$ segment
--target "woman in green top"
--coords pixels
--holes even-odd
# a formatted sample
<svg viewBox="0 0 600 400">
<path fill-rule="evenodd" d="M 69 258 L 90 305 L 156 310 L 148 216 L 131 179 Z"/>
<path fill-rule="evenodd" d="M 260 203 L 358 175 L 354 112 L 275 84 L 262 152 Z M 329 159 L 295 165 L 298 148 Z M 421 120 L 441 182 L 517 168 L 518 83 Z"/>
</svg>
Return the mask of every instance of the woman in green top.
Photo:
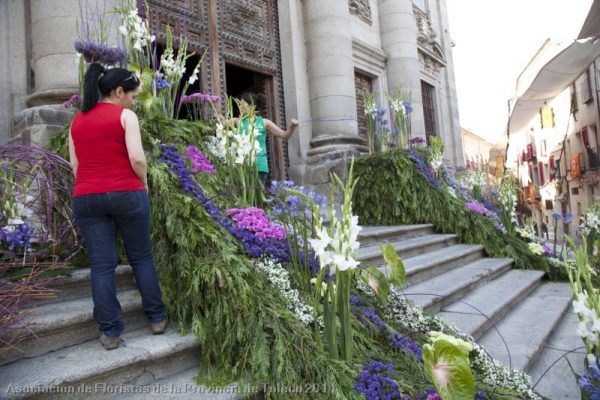
<svg viewBox="0 0 600 400">
<path fill-rule="evenodd" d="M 277 137 L 287 140 L 293 134 L 299 123 L 297 119 L 291 119 L 290 124 L 287 130 L 283 130 L 270 120 L 258 115 L 255 121 L 255 128 L 257 131 L 257 139 L 260 146 L 260 150 L 256 157 L 256 163 L 259 176 L 262 183 L 265 183 L 269 171 L 268 164 L 268 160 L 266 144 L 266 135 L 267 131 Z M 245 92 L 240 97 L 240 114 L 243 115 L 248 113 L 256 103 L 256 99 L 255 95 Z M 249 121 L 245 119 L 240 120 L 235 117 L 234 123 L 240 123 L 244 133 L 248 135 L 248 129 Z"/>
</svg>

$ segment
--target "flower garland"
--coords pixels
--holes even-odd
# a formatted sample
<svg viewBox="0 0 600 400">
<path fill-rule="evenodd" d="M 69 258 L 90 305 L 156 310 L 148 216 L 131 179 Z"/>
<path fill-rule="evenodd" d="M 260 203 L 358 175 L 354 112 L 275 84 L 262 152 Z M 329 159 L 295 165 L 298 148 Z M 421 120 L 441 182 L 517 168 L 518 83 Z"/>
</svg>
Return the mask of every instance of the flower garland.
<svg viewBox="0 0 600 400">
<path fill-rule="evenodd" d="M 395 399 L 404 400 L 408 400 L 409 398 L 400 394 L 398 385 L 393 378 L 394 368 L 393 364 L 387 364 L 377 361 L 371 361 L 364 367 L 355 385 L 355 389 L 360 393 L 364 395 L 367 400 L 391 400 Z"/>
<path fill-rule="evenodd" d="M 185 192 L 201 202 L 202 206 L 215 221 L 233 235 L 242 245 L 246 251 L 251 257 L 255 258 L 263 256 L 270 256 L 278 262 L 286 262 L 290 260 L 290 250 L 287 242 L 271 238 L 261 239 L 256 235 L 244 229 L 238 227 L 228 218 L 223 216 L 218 208 L 211 199 L 207 198 L 203 190 L 191 177 L 191 173 L 187 168 L 183 159 L 177 150 L 174 145 L 161 145 L 162 157 L 159 159 L 168 166 L 173 174 L 178 178 L 180 184 Z"/>
<path fill-rule="evenodd" d="M 385 318 L 415 332 L 425 333 L 431 331 L 443 332 L 469 342 L 473 347 L 472 367 L 477 370 L 484 383 L 492 386 L 505 387 L 515 391 L 533 400 L 542 400 L 531 388 L 531 377 L 519 370 L 509 370 L 501 363 L 491 358 L 482 347 L 475 342 L 471 336 L 460 333 L 457 328 L 444 323 L 436 316 L 425 316 L 421 309 L 410 304 L 406 298 L 394 290 L 389 297 L 389 303 L 384 309 Z M 360 285 L 357 287 L 368 295 L 374 296 L 370 288 L 365 285 Z"/>
<path fill-rule="evenodd" d="M 304 324 L 309 325 L 314 321 L 313 316 L 313 307 L 304 303 L 301 299 L 298 290 L 292 288 L 291 285 L 288 271 L 279 263 L 271 259 L 267 259 L 255 261 L 254 266 L 266 275 L 268 281 L 272 283 L 275 288 L 281 293 L 287 304 L 289 310 L 291 310 Z"/>
<path fill-rule="evenodd" d="M 226 214 L 232 218 L 236 223 L 237 227 L 245 229 L 255 233 L 260 239 L 271 238 L 282 240 L 286 240 L 286 231 L 280 226 L 275 225 L 271 223 L 262 209 L 255 207 L 250 207 L 243 209 L 233 208 L 226 211 Z"/>
<path fill-rule="evenodd" d="M 216 174 L 216 169 L 207 157 L 199 150 L 194 146 L 186 146 L 186 153 L 193 165 L 192 172 L 193 173 L 201 172 L 211 174 Z"/>
</svg>

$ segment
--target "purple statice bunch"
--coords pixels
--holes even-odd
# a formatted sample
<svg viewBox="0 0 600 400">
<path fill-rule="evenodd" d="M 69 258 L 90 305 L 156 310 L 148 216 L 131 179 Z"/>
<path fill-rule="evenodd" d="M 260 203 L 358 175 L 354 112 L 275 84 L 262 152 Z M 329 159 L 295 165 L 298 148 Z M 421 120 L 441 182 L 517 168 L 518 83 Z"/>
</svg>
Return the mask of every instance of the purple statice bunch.
<svg viewBox="0 0 600 400">
<path fill-rule="evenodd" d="M 597 363 L 594 363 L 585 370 L 583 375 L 579 379 L 578 383 L 582 391 L 588 396 L 587 398 L 591 400 L 600 400 L 600 369 Z"/>
<path fill-rule="evenodd" d="M 190 94 L 181 96 L 180 101 L 181 104 L 194 103 L 214 103 L 220 101 L 222 97 L 215 95 L 209 94 L 205 94 L 198 92 Z"/>
<path fill-rule="evenodd" d="M 440 187 L 440 184 L 434 175 L 433 170 L 430 165 L 427 164 L 422 154 L 412 149 L 408 149 L 407 154 L 410 160 L 414 162 L 422 175 L 426 177 L 428 181 L 436 187 Z"/>
<path fill-rule="evenodd" d="M 63 107 L 66 108 L 71 108 L 76 107 L 74 108 L 79 108 L 79 103 L 80 105 L 81 97 L 78 95 L 80 94 L 74 93 L 69 99 L 63 103 Z"/>
<path fill-rule="evenodd" d="M 390 343 L 394 348 L 399 350 L 405 355 L 411 355 L 418 359 L 419 361 L 423 362 L 423 358 L 422 355 L 423 351 L 422 347 L 415 343 L 407 336 L 401 334 L 397 332 L 393 332 L 388 338 Z"/>
<path fill-rule="evenodd" d="M 436 390 L 435 388 L 431 387 L 427 389 L 416 399 L 421 400 L 443 400 L 442 398 Z M 474 397 L 474 400 L 483 400 L 485 399 L 485 395 L 483 391 L 478 389 Z"/>
<path fill-rule="evenodd" d="M 228 231 L 242 246 L 249 255 L 254 258 L 269 256 L 278 262 L 284 263 L 290 261 L 291 257 L 290 249 L 287 241 L 270 238 L 261 239 L 257 235 L 242 228 L 237 227 L 231 219 L 223 215 L 213 201 L 206 196 L 202 188 L 193 180 L 191 172 L 186 166 L 184 160 L 174 145 L 161 145 L 161 150 L 162 156 L 159 160 L 167 165 L 171 171 L 177 178 L 184 192 L 189 195 L 201 204 L 204 209 L 211 217 L 214 221 Z"/>
<path fill-rule="evenodd" d="M 97 62 L 108 65 L 122 64 L 126 57 L 126 53 L 121 48 L 108 46 L 104 44 L 99 44 L 95 43 L 89 39 L 78 39 L 74 41 L 74 47 L 77 52 L 82 54 L 87 63 Z"/>
<path fill-rule="evenodd" d="M 409 144 L 414 145 L 422 145 L 426 143 L 426 141 L 425 137 L 421 136 L 414 136 L 416 137 L 412 137 L 409 141 Z"/>
<path fill-rule="evenodd" d="M 31 240 L 34 235 L 34 230 L 25 223 L 22 223 L 17 225 L 0 228 L 0 243 L 4 243 L 10 251 L 21 249 L 26 250 L 30 250 L 32 246 Z"/>
<path fill-rule="evenodd" d="M 554 255 L 553 251 L 549 246 L 545 245 L 543 246 L 544 254 L 549 257 L 554 257 Z"/>
<path fill-rule="evenodd" d="M 153 80 L 153 83 L 156 90 L 160 90 L 165 89 L 170 87 L 170 83 L 166 78 L 162 77 L 158 77 Z"/>
<path fill-rule="evenodd" d="M 357 319 L 366 327 L 370 334 L 374 333 L 372 328 L 375 328 L 376 334 L 387 334 L 389 331 L 385 321 L 379 316 L 374 308 L 370 307 L 366 307 L 365 301 L 359 296 L 351 295 L 350 300 L 351 309 L 354 314 L 357 315 Z"/>
<path fill-rule="evenodd" d="M 483 206 L 474 202 L 465 202 L 465 207 L 471 210 L 484 216 L 488 216 L 488 210 Z"/>
<path fill-rule="evenodd" d="M 309 218 L 312 214 L 311 204 L 302 197 L 292 193 L 290 191 L 298 192 L 312 200 L 319 208 L 323 208 L 326 204 L 326 197 L 315 193 L 301 186 L 297 186 L 291 181 L 284 180 L 282 181 L 273 181 L 268 190 L 270 197 L 268 201 L 271 207 L 273 216 L 278 217 L 284 215 L 290 215 L 299 218 Z"/>
<path fill-rule="evenodd" d="M 237 227 L 250 231 L 256 234 L 256 236 L 262 239 L 271 238 L 282 240 L 286 240 L 286 232 L 284 228 L 280 226 L 271 223 L 263 209 L 255 207 L 250 207 L 242 209 L 233 208 L 226 211 L 226 214 L 235 221 Z"/>
<path fill-rule="evenodd" d="M 373 326 L 379 334 L 385 334 L 388 332 L 388 328 L 383 320 L 376 312 L 374 308 L 367 308 L 361 313 L 359 313 L 357 318 L 368 330 L 371 335 Z"/>
<path fill-rule="evenodd" d="M 201 173 L 216 174 L 216 169 L 207 157 L 199 150 L 194 146 L 186 146 L 186 153 L 191 162 L 193 166 L 191 172 L 194 173 L 203 172 Z"/>
<path fill-rule="evenodd" d="M 377 361 L 372 361 L 365 365 L 354 386 L 357 392 L 363 394 L 367 400 L 391 400 L 395 399 L 406 400 L 409 398 L 401 395 L 397 384 L 393 378 L 394 368 L 393 364 L 387 364 Z"/>
<path fill-rule="evenodd" d="M 366 307 L 366 304 L 364 300 L 359 296 L 351 294 L 350 297 L 350 303 L 351 307 Z"/>
<path fill-rule="evenodd" d="M 402 106 L 404 109 L 404 113 L 407 114 L 411 113 L 413 111 L 413 107 L 411 103 L 409 102 L 404 101 L 402 102 Z"/>
<path fill-rule="evenodd" d="M 441 396 L 437 393 L 436 389 L 432 387 L 426 389 L 423 394 L 418 397 L 418 400 L 442 400 Z"/>
</svg>

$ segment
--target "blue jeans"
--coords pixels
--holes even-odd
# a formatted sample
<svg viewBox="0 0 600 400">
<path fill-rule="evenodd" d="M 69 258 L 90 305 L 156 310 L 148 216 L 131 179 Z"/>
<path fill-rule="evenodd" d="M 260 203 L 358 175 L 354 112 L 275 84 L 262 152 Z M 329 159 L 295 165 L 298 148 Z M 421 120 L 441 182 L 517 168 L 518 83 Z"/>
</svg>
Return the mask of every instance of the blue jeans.
<svg viewBox="0 0 600 400">
<path fill-rule="evenodd" d="M 117 265 L 117 252 L 116 235 L 118 231 L 122 237 L 127 257 L 133 271 L 138 289 L 141 293 L 143 310 L 151 323 L 161 322 L 167 315 L 161 296 L 157 273 L 153 259 L 150 235 L 150 206 L 147 191 L 120 191 L 74 197 L 72 203 L 73 213 L 77 224 L 83 235 L 91 267 L 91 284 L 94 307 L 93 314 L 100 330 L 107 336 L 116 337 L 122 333 L 124 324 L 120 319 L 122 312 L 120 304 L 116 296 L 115 270 Z"/>
</svg>

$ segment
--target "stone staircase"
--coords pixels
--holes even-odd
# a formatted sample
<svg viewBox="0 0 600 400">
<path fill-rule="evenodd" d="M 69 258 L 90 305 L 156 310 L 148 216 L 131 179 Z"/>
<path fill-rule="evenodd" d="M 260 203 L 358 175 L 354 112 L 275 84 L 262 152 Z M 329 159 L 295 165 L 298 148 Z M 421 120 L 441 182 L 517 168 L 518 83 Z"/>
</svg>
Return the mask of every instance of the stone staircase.
<svg viewBox="0 0 600 400">
<path fill-rule="evenodd" d="M 118 266 L 117 271 L 118 296 L 122 305 L 125 328 L 121 348 L 105 352 L 98 340 L 99 333 L 93 320 L 88 269 L 75 269 L 71 276 L 59 278 L 52 286 L 60 291 L 56 299 L 28 304 L 26 318 L 37 337 L 20 344 L 21 353 L 14 351 L 0 358 L 0 399 L 40 398 L 47 399 L 149 399 L 239 399 L 238 387 L 232 386 L 216 393 L 208 388 L 194 384 L 192 379 L 197 373 L 201 344 L 193 335 L 181 336 L 171 326 L 164 335 L 151 335 L 129 266 Z M 455 235 L 435 234 L 431 224 L 387 227 L 365 227 L 360 236 L 361 247 L 357 256 L 363 266 L 382 265 L 379 244 L 391 243 L 404 261 L 407 278 L 405 294 L 417 304 L 473 336 L 496 358 L 515 368 L 519 368 L 538 376 L 560 355 L 558 349 L 572 344 L 576 347 L 576 317 L 570 312 L 571 291 L 568 284 L 545 282 L 542 272 L 511 269 L 513 260 L 486 258 L 482 246 L 459 244 Z M 548 390 L 547 396 L 551 398 L 578 398 L 573 388 L 564 382 L 556 389 L 544 379 L 538 388 Z M 552 377 L 571 378 L 560 364 L 551 371 Z M 572 397 L 556 396 L 556 390 L 561 390 Z M 576 366 L 581 360 L 573 360 Z"/>
</svg>

